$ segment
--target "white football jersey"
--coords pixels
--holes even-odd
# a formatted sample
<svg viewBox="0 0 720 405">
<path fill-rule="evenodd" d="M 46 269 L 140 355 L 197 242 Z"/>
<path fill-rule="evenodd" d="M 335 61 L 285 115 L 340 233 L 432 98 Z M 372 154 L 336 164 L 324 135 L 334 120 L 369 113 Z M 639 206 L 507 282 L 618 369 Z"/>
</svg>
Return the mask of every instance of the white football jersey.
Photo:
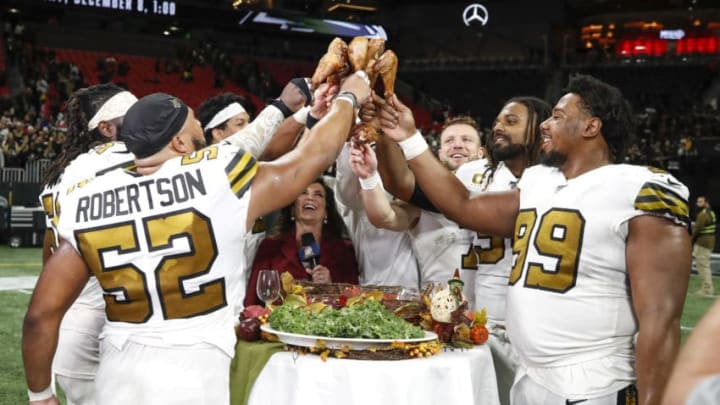
<svg viewBox="0 0 720 405">
<path fill-rule="evenodd" d="M 454 222 L 446 218 L 443 214 L 422 210 L 417 223 L 408 231 L 411 236 L 414 249 L 419 263 L 421 285 L 432 283 L 436 285 L 446 285 L 449 280 L 453 278 L 455 270 L 459 269 L 460 277 L 464 284 L 463 293 L 468 301 L 469 308 L 474 308 L 474 281 L 476 270 L 461 269 L 462 256 L 466 253 L 468 247 L 472 241 L 473 233 L 466 229 L 461 228 Z"/>
<path fill-rule="evenodd" d="M 689 226 L 687 198 L 689 190 L 669 174 L 651 168 L 621 164 L 602 166 L 568 181 L 559 169 L 545 166 L 536 166 L 526 169 L 520 181 L 520 209 L 516 220 L 513 250 L 514 260 L 510 276 L 507 303 L 507 327 L 510 339 L 532 378 L 552 391 L 571 398 L 581 395 L 600 395 L 621 389 L 634 379 L 633 337 L 638 329 L 633 313 L 626 263 L 626 242 L 628 235 L 628 221 L 644 214 L 664 217 L 682 226 Z"/>
<path fill-rule="evenodd" d="M 444 285 L 452 278 L 455 270 L 459 269 L 460 277 L 464 281 L 463 293 L 468 301 L 469 308 L 475 308 L 476 299 L 475 294 L 475 278 L 477 271 L 477 267 L 470 268 L 463 265 L 474 235 L 472 231 L 459 227 L 456 223 L 446 218 L 443 214 L 422 210 L 417 224 L 409 230 L 420 267 L 422 284 L 430 282 Z M 492 170 L 486 159 L 480 159 L 463 164 L 455 173 L 458 178 L 472 194 L 480 193 L 485 189 Z"/>
<path fill-rule="evenodd" d="M 238 278 L 229 276 L 246 268 L 244 253 L 240 247 L 246 234 L 246 225 L 251 183 L 257 170 L 257 163 L 252 156 L 230 145 L 208 147 L 190 155 L 169 160 L 155 173 L 143 177 L 126 170 L 116 170 L 77 186 L 64 197 L 59 226 L 60 235 L 73 244 L 97 278 L 104 291 L 107 322 L 100 336 L 120 348 L 128 340 L 159 346 L 190 345 L 204 343 L 215 345 L 232 357 L 234 352 L 233 308 L 229 300 Z"/>
<path fill-rule="evenodd" d="M 488 319 L 496 324 L 504 325 L 505 321 L 506 301 L 509 274 L 512 266 L 512 239 L 476 233 L 470 247 L 464 256 L 462 264 L 464 269 L 477 269 L 474 288 L 476 311 L 486 307 Z M 484 190 L 488 191 L 509 191 L 516 187 L 518 180 L 504 163 L 500 162 L 491 176 L 490 182 Z"/>
<path fill-rule="evenodd" d="M 222 145 L 232 145 L 239 148 L 252 155 L 258 161 L 284 119 L 283 113 L 276 107 L 268 104 L 249 125 L 218 143 Z M 230 293 L 235 315 L 235 322 L 239 321 L 238 315 L 243 311 L 247 283 L 257 251 L 266 234 L 262 218 L 258 218 L 252 229 L 248 230 L 242 247 L 245 256 L 247 268 L 240 272 L 236 272 L 232 277 L 238 277 L 241 279 L 231 283 L 237 287 Z"/>
<path fill-rule="evenodd" d="M 471 196 L 477 195 L 485 191 L 486 191 L 493 174 L 493 169 L 491 164 L 486 158 L 482 158 L 464 163 L 456 170 L 455 175 L 465 186 L 470 192 Z"/>
<path fill-rule="evenodd" d="M 85 179 L 97 176 L 117 168 L 128 167 L 134 163 L 134 156 L 126 148 L 124 142 L 109 142 L 95 147 L 88 151 L 77 156 L 64 170 L 59 180 L 55 185 L 48 187 L 46 186 L 40 195 L 40 200 L 46 214 L 46 231 L 52 235 L 53 241 L 52 251 L 59 245 L 57 227 L 60 215 L 61 199 L 67 189 Z M 101 310 L 105 307 L 101 289 L 95 277 L 91 277 L 86 286 L 76 300 L 72 307 L 82 307 Z"/>
<path fill-rule="evenodd" d="M 354 248 L 359 270 L 360 285 L 402 286 L 408 288 L 418 289 L 420 285 L 417 261 L 412 248 L 410 237 L 407 232 L 397 232 L 377 228 L 370 223 L 363 207 L 358 179 L 352 172 L 349 163 L 349 147 L 346 142 L 337 160 L 334 190 L 338 211 L 346 226 Z"/>
</svg>

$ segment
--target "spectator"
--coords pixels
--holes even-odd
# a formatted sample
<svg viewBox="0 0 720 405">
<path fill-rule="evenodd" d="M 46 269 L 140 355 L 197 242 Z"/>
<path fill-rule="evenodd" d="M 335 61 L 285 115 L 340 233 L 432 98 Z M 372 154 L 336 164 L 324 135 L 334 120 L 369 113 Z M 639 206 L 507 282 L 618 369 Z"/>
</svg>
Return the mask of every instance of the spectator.
<svg viewBox="0 0 720 405">
<path fill-rule="evenodd" d="M 714 288 L 710 265 L 710 256 L 715 245 L 716 220 L 716 216 L 710 205 L 710 201 L 708 197 L 704 196 L 698 196 L 696 204 L 699 209 L 692 231 L 693 253 L 699 275 L 702 281 L 702 287 L 695 293 L 699 295 L 710 296 L 714 295 Z"/>
</svg>

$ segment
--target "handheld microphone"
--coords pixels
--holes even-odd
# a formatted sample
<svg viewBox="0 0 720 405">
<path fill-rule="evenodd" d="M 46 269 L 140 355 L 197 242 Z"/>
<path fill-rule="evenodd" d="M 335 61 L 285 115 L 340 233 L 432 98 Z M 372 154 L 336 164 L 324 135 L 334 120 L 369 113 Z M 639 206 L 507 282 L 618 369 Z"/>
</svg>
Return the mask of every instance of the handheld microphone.
<svg viewBox="0 0 720 405">
<path fill-rule="evenodd" d="M 302 234 L 301 238 L 301 242 L 302 246 L 298 250 L 298 256 L 301 262 L 306 269 L 312 269 L 316 267 L 319 263 L 320 249 L 312 233 L 307 233 Z"/>
</svg>

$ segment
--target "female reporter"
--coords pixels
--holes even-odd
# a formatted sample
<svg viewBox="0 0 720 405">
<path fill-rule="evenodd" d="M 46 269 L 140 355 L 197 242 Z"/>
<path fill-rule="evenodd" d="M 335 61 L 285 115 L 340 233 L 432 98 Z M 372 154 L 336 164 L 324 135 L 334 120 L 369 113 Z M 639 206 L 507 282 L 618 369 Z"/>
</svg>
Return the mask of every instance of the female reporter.
<svg viewBox="0 0 720 405">
<path fill-rule="evenodd" d="M 336 210 L 332 191 L 325 184 L 321 177 L 312 183 L 298 196 L 293 204 L 283 209 L 275 231 L 261 243 L 254 260 L 245 298 L 245 306 L 263 303 L 256 294 L 256 287 L 259 270 L 274 269 L 281 273 L 290 272 L 295 279 L 323 283 L 336 282 L 358 284 L 358 267 L 351 242 L 342 237 L 342 223 Z M 316 246 L 310 244 L 311 234 Z"/>
</svg>

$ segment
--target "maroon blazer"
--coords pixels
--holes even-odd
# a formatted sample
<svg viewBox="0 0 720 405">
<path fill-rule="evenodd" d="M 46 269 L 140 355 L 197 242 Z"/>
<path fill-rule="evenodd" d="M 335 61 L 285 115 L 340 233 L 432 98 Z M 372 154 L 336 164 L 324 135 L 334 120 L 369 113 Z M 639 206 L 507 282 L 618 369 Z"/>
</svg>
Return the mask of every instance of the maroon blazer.
<svg viewBox="0 0 720 405">
<path fill-rule="evenodd" d="M 296 251 L 300 248 L 295 239 L 294 231 L 281 236 L 272 238 L 266 238 L 259 247 L 254 260 L 245 298 L 244 305 L 263 305 L 262 301 L 257 297 L 256 286 L 259 271 L 263 269 L 275 269 L 281 273 L 290 272 L 296 280 L 312 280 L 311 276 L 302 265 Z M 323 239 L 320 245 L 320 258 L 319 263 L 329 269 L 332 282 L 359 284 L 359 272 L 353 247 L 350 241 L 340 239 L 330 240 Z"/>
</svg>

